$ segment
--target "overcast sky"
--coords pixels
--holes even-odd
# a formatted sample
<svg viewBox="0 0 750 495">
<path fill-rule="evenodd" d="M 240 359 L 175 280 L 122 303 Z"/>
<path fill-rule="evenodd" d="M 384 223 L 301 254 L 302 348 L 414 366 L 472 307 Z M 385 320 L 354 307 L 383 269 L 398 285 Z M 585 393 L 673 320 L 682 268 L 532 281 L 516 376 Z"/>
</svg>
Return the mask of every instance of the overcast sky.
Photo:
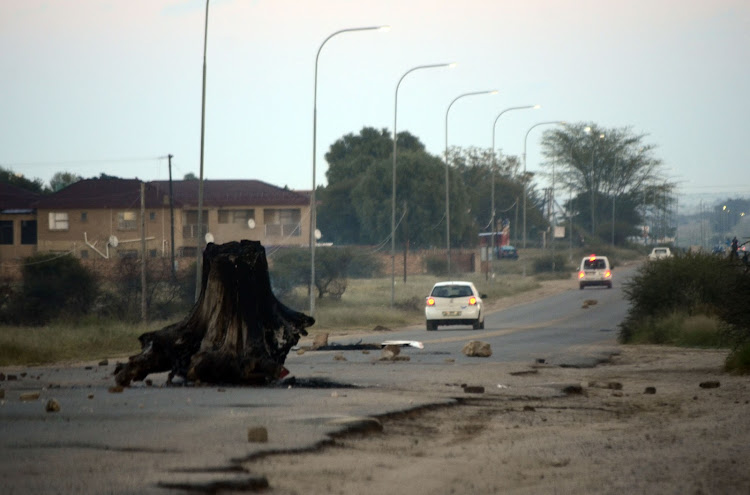
<svg viewBox="0 0 750 495">
<path fill-rule="evenodd" d="M 448 115 L 448 146 L 491 147 L 493 121 L 505 108 L 540 103 L 543 108 L 504 113 L 496 126 L 496 148 L 507 154 L 521 155 L 527 130 L 538 122 L 557 120 L 593 122 L 604 127 L 630 127 L 658 147 L 656 153 L 683 193 L 750 193 L 750 95 L 750 2 L 743 0 L 630 0 L 621 2 L 542 0 L 507 1 L 501 0 L 212 0 L 209 10 L 204 174 L 207 179 L 257 179 L 298 190 L 311 188 L 315 56 L 327 36 L 344 28 L 391 25 L 390 32 L 368 31 L 339 34 L 325 44 L 318 64 L 317 184 L 325 184 L 325 153 L 334 140 L 368 126 L 393 130 L 395 86 L 405 72 L 418 65 L 457 62 L 457 68 L 420 70 L 406 76 L 399 90 L 398 129 L 414 133 L 435 156 L 444 152 L 446 112 L 452 100 L 463 93 L 496 89 L 500 93 L 459 98 Z M 168 179 L 167 154 L 173 154 L 173 177 L 199 173 L 202 75 L 205 0 L 1 0 L 0 13 L 0 166 L 46 181 L 57 171 L 70 171 L 85 177 L 107 174 L 147 180 Z M 537 127 L 528 137 L 528 169 L 540 168 L 539 140 L 545 127 Z"/>
</svg>

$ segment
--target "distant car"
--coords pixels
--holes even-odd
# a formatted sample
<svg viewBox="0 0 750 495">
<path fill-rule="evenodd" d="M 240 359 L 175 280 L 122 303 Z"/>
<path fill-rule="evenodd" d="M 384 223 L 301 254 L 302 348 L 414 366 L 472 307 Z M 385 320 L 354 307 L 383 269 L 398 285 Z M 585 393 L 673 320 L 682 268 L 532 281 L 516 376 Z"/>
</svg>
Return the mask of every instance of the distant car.
<svg viewBox="0 0 750 495">
<path fill-rule="evenodd" d="M 513 246 L 508 245 L 500 246 L 499 253 L 499 259 L 518 259 L 518 254 L 517 249 Z"/>
<path fill-rule="evenodd" d="M 654 247 L 649 255 L 649 260 L 653 261 L 661 259 L 666 258 L 672 257 L 673 255 L 669 247 Z"/>
<path fill-rule="evenodd" d="M 603 256 L 598 256 L 593 254 L 582 259 L 579 269 L 578 275 L 579 283 L 579 287 L 582 291 L 586 286 L 605 286 L 610 289 L 612 288 L 612 276 L 611 267 L 607 257 Z"/>
<path fill-rule="evenodd" d="M 439 325 L 471 325 L 475 329 L 484 329 L 484 315 L 482 298 L 486 298 L 486 295 L 480 295 L 473 283 L 465 281 L 447 281 L 435 284 L 425 302 L 425 309 L 426 327 L 428 331 L 437 330 Z"/>
</svg>

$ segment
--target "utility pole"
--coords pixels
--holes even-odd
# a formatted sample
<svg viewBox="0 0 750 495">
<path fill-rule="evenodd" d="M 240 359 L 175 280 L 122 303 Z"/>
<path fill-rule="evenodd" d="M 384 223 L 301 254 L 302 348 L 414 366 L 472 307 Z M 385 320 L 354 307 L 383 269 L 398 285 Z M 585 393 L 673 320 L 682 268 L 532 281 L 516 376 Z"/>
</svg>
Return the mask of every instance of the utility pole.
<svg viewBox="0 0 750 495">
<path fill-rule="evenodd" d="M 147 318 L 146 291 L 146 233 L 145 210 L 145 183 L 141 181 L 140 188 L 141 218 L 141 319 L 145 322 Z"/>
<path fill-rule="evenodd" d="M 175 250 L 174 214 L 173 190 L 172 171 L 172 162 L 173 154 L 168 154 L 169 184 L 170 219 L 171 249 L 171 274 L 173 284 L 176 280 Z"/>
</svg>

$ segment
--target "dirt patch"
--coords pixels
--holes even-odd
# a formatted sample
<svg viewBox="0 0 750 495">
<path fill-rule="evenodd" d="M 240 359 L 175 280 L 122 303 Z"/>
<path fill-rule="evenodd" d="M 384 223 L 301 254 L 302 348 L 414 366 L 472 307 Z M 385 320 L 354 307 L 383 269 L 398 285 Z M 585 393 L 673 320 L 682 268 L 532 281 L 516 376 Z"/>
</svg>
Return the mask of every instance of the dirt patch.
<svg viewBox="0 0 750 495">
<path fill-rule="evenodd" d="M 726 352 L 635 346 L 626 348 L 608 364 L 587 370 L 515 363 L 498 365 L 477 381 L 502 381 L 502 385 L 487 386 L 484 394 L 464 394 L 457 385 L 445 385 L 447 394 L 454 393 L 458 404 L 381 418 L 382 433 L 344 435 L 316 453 L 277 455 L 253 460 L 244 466 L 252 473 L 265 476 L 271 487 L 263 493 L 279 494 L 352 493 L 364 494 L 533 493 L 750 493 L 750 474 L 746 465 L 750 454 L 750 379 L 721 372 Z M 719 381 L 718 388 L 701 388 L 701 382 Z M 578 393 L 564 393 L 569 386 L 577 386 Z M 535 372 L 518 373 L 528 368 Z"/>
</svg>

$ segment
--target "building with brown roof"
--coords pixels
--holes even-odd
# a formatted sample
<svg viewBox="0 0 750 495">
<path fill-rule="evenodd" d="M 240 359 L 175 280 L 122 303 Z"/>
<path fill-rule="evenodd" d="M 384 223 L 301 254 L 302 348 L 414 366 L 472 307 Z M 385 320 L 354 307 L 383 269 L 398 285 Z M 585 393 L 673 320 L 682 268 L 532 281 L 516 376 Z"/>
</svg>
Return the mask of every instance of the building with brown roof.
<svg viewBox="0 0 750 495">
<path fill-rule="evenodd" d="M 0 260 L 24 257 L 33 254 L 37 243 L 37 221 L 36 214 L 33 204 L 40 196 L 39 194 L 4 183 L 0 183 Z"/>
<path fill-rule="evenodd" d="M 145 215 L 141 216 L 141 181 L 136 179 L 87 179 L 75 183 L 53 194 L 35 197 L 29 203 L 30 218 L 36 222 L 35 246 L 28 252 L 70 252 L 82 258 L 108 258 L 139 255 L 144 230 L 148 257 L 171 256 L 173 228 L 176 256 L 194 257 L 200 235 L 218 243 L 246 239 L 257 240 L 266 246 L 309 246 L 309 197 L 256 180 L 204 180 L 202 228 L 198 227 L 198 181 L 173 181 L 171 203 L 169 181 L 145 182 L 143 202 Z M 0 252 L 2 261 L 15 256 L 11 253 Z M 3 192 L 0 205 L 5 204 L 6 197 Z"/>
</svg>

